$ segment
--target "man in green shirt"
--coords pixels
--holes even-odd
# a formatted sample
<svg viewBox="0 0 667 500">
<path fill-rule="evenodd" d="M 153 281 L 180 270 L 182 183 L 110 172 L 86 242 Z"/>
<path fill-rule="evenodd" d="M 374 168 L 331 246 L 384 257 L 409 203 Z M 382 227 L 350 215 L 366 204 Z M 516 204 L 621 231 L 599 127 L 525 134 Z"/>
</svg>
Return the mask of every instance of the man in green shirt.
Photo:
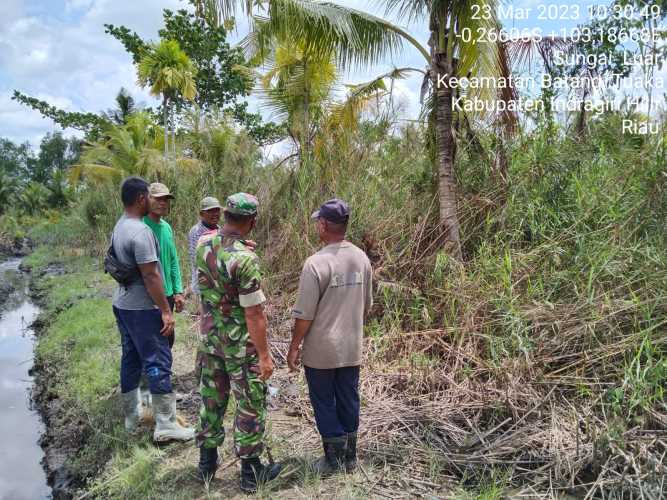
<svg viewBox="0 0 667 500">
<path fill-rule="evenodd" d="M 168 214 L 171 201 L 174 197 L 166 186 L 160 183 L 152 183 L 149 188 L 150 202 L 149 214 L 143 218 L 144 223 L 151 228 L 159 244 L 159 258 L 163 271 L 165 292 L 172 311 L 181 312 L 184 306 L 184 302 L 182 280 L 177 250 L 172 227 L 162 218 Z M 171 348 L 174 341 L 175 335 L 171 335 L 169 339 Z"/>
</svg>

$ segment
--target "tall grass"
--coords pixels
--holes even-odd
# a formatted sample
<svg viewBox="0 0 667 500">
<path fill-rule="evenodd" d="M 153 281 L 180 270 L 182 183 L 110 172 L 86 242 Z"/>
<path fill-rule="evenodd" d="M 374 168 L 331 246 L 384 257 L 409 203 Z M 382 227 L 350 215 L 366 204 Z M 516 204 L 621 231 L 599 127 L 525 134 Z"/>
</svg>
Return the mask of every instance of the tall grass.
<svg viewBox="0 0 667 500">
<path fill-rule="evenodd" d="M 410 126 L 395 134 L 386 118 L 366 123 L 340 148 L 333 141 L 308 165 L 295 161 L 263 165 L 244 139 L 209 131 L 191 144 L 201 163 L 188 176 L 169 171 L 162 179 L 176 195 L 168 220 L 175 229 L 185 276 L 189 276 L 185 240 L 189 227 L 197 221 L 198 201 L 207 194 L 223 198 L 237 190 L 257 193 L 262 206 L 255 235 L 273 305 L 272 328 L 275 336 L 284 334 L 301 264 L 318 246 L 308 215 L 332 195 L 347 200 L 353 209 L 349 238 L 366 251 L 373 263 L 377 288 L 375 309 L 367 327 L 370 363 L 375 367 L 402 367 L 422 374 L 407 386 L 398 384 L 395 396 L 434 398 L 463 387 L 487 387 L 491 391 L 480 401 L 468 392 L 446 425 L 464 425 L 461 413 L 476 421 L 480 431 L 500 438 L 517 429 L 502 419 L 555 429 L 556 416 L 533 412 L 534 398 L 544 398 L 565 411 L 570 404 L 588 424 L 586 438 L 570 427 L 568 434 L 588 441 L 586 459 L 557 447 L 529 452 L 530 439 L 504 454 L 508 464 L 522 453 L 536 453 L 541 464 L 552 464 L 556 474 L 548 480 L 572 485 L 590 472 L 622 470 L 623 461 L 617 452 L 621 436 L 630 450 L 628 430 L 664 428 L 667 417 L 663 391 L 667 381 L 666 350 L 667 256 L 664 228 L 667 209 L 664 136 L 643 137 L 620 134 L 620 115 L 610 114 L 592 122 L 587 136 L 571 137 L 562 130 L 537 128 L 521 135 L 509 146 L 506 172 L 499 169 L 493 135 L 479 132 L 473 142 L 460 141 L 457 159 L 464 262 L 455 261 L 442 251 L 431 163 L 424 129 Z M 74 237 L 99 254 L 121 210 L 116 184 L 86 186 L 68 220 Z M 638 460 L 637 475 L 661 452 L 657 448 Z M 444 423 L 449 416 L 444 409 L 440 417 Z"/>
</svg>

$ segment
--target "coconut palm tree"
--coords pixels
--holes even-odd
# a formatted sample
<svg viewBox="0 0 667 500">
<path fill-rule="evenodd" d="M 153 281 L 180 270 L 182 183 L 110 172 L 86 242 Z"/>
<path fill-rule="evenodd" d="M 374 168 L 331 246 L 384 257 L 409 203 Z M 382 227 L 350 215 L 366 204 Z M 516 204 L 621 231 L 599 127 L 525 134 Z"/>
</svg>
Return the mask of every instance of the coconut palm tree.
<svg viewBox="0 0 667 500">
<path fill-rule="evenodd" d="M 21 183 L 17 177 L 9 174 L 0 170 L 0 214 L 4 212 L 6 208 L 10 206 L 15 197 L 20 191 L 21 187 Z"/>
<path fill-rule="evenodd" d="M 116 97 L 116 107 L 108 110 L 102 114 L 108 121 L 117 125 L 122 125 L 126 123 L 129 116 L 139 111 L 134 99 L 127 89 L 121 87 Z"/>
<path fill-rule="evenodd" d="M 301 45 L 288 41 L 275 47 L 270 58 L 269 68 L 260 78 L 260 93 L 269 109 L 274 112 L 275 116 L 286 121 L 289 134 L 298 148 L 302 163 L 308 163 L 309 159 L 314 126 L 322 119 L 338 77 L 337 70 L 333 54 L 310 53 Z"/>
<path fill-rule="evenodd" d="M 50 193 L 49 189 L 40 183 L 36 182 L 30 182 L 19 195 L 19 199 L 23 209 L 28 213 L 32 215 L 48 207 L 48 201 Z"/>
<path fill-rule="evenodd" d="M 330 147 L 346 148 L 348 140 L 358 128 L 361 115 L 371 102 L 379 102 L 384 95 L 388 94 L 384 80 L 404 77 L 405 72 L 414 68 L 397 68 L 368 82 L 354 85 L 344 84 L 349 92 L 343 102 L 334 98 L 341 87 L 340 76 L 333 53 L 310 52 L 301 44 L 285 41 L 272 48 L 270 56 L 264 58 L 263 67 L 269 66 L 263 74 L 248 68 L 243 68 L 249 77 L 260 80 L 257 90 L 267 109 L 273 112 L 274 117 L 285 121 L 289 135 L 297 149 L 297 153 L 289 155 L 286 159 L 299 156 L 301 165 L 309 165 L 312 156 L 321 167 L 326 160 L 322 154 Z"/>
<path fill-rule="evenodd" d="M 407 44 L 424 57 L 425 89 L 431 91 L 431 98 L 426 100 L 433 105 L 437 151 L 438 183 L 440 214 L 446 250 L 457 259 L 461 257 L 456 183 L 454 173 L 455 138 L 453 132 L 453 115 L 454 77 L 484 75 L 489 76 L 500 75 L 509 70 L 509 65 L 501 61 L 502 55 L 495 43 L 476 43 L 478 32 L 500 30 L 496 14 L 496 0 L 385 0 L 386 15 L 394 15 L 400 20 L 427 23 L 430 33 L 428 47 L 424 46 L 405 30 L 384 19 L 359 10 L 317 0 L 197 0 L 197 9 L 218 22 L 229 22 L 242 13 L 250 19 L 250 33 L 242 44 L 251 53 L 262 54 L 273 40 L 292 40 L 303 45 L 310 53 L 335 54 L 338 65 L 342 68 L 361 66 L 367 67 L 395 54 Z M 473 6 L 479 6 L 481 15 L 476 15 Z"/>
<path fill-rule="evenodd" d="M 138 84 L 143 87 L 150 86 L 151 95 L 162 96 L 164 127 L 164 159 L 167 160 L 169 148 L 168 141 L 170 111 L 169 107 L 174 97 L 179 94 L 187 100 L 194 100 L 197 92 L 194 78 L 196 73 L 196 68 L 186 54 L 180 47 L 177 41 L 171 40 L 162 40 L 159 44 L 152 44 L 146 55 L 138 62 Z"/>
<path fill-rule="evenodd" d="M 126 125 L 110 125 L 104 132 L 104 139 L 91 144 L 84 145 L 80 163 L 72 166 L 70 173 L 70 181 L 76 184 L 83 176 L 95 182 L 111 179 L 118 180 L 129 175 L 139 175 L 153 178 L 158 177 L 164 170 L 164 162 L 160 160 L 160 127 L 154 125 L 149 115 L 145 112 L 140 112 L 128 117 Z"/>
</svg>

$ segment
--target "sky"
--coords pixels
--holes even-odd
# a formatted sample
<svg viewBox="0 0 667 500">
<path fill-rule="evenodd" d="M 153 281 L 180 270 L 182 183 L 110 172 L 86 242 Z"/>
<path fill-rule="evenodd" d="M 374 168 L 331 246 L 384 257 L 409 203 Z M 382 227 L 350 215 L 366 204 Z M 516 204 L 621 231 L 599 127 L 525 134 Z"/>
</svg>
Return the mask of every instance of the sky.
<svg viewBox="0 0 667 500">
<path fill-rule="evenodd" d="M 155 106 L 156 100 L 136 85 L 136 72 L 129 55 L 118 41 L 104 33 L 104 23 L 124 25 L 148 39 L 157 39 L 157 32 L 162 23 L 162 9 L 187 8 L 185 0 L 2 0 L 2 14 L 0 18 L 0 137 L 6 137 L 16 142 L 28 141 L 36 146 L 45 133 L 60 130 L 51 120 L 42 118 L 39 113 L 11 100 L 13 88 L 69 111 L 97 112 L 114 107 L 114 99 L 121 86 L 126 87 L 138 102 Z M 393 61 L 345 75 L 345 81 L 351 83 L 363 82 L 396 66 L 424 67 L 423 57 L 413 48 L 408 47 Z M 421 76 L 417 74 L 412 78 L 395 82 L 394 93 L 407 118 L 416 118 L 420 110 L 419 95 Z M 378 0 L 335 0 L 340 4 L 382 15 Z M 420 42 L 425 44 L 427 37 L 426 26 L 406 26 Z M 519 7 L 535 7 L 541 0 L 519 0 L 504 2 Z M 504 25 L 520 27 L 537 24 L 534 18 L 528 22 L 506 21 Z M 260 100 L 250 98 L 250 109 L 263 112 Z M 540 21 L 544 30 L 561 27 L 562 23 Z M 560 0 L 561 4 L 588 4 L 582 0 Z M 243 35 L 242 28 L 231 41 Z"/>
<path fill-rule="evenodd" d="M 157 31 L 162 25 L 162 9 L 167 8 L 174 10 L 189 7 L 186 1 L 176 0 L 3 0 L 3 12 L 0 18 L 0 136 L 19 142 L 27 141 L 36 146 L 46 133 L 61 130 L 51 120 L 11 99 L 14 89 L 46 101 L 68 111 L 98 112 L 114 107 L 114 99 L 121 86 L 125 86 L 137 100 L 151 106 L 158 102 L 145 90 L 136 85 L 136 71 L 130 56 L 118 41 L 104 33 L 104 24 L 125 25 L 147 39 L 157 39 Z M 395 93 L 413 116 L 419 111 L 418 93 L 420 79 L 416 78 L 396 84 Z M 345 77 L 348 82 L 360 82 L 391 68 L 390 62 L 366 72 L 358 71 Z M 421 64 L 418 54 L 407 54 L 396 63 Z M 250 108 L 261 111 L 261 102 L 251 98 Z M 347 0 L 338 3 L 351 6 L 358 2 Z M 239 39 L 243 34 L 241 28 L 234 38 Z M 67 130 L 68 135 L 77 131 Z"/>
</svg>

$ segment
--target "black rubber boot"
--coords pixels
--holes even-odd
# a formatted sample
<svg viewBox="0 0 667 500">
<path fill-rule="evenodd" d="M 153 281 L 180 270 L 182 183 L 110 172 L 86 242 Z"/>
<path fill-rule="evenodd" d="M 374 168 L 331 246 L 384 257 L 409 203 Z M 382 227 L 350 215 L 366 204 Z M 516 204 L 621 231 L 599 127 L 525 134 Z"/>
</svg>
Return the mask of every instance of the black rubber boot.
<svg viewBox="0 0 667 500">
<path fill-rule="evenodd" d="M 276 478 L 282 469 L 282 465 L 278 463 L 263 465 L 258 457 L 254 458 L 242 459 L 240 486 L 241 490 L 247 493 L 252 493 L 256 492 L 258 486 Z"/>
<path fill-rule="evenodd" d="M 218 453 L 217 448 L 206 448 L 202 446 L 200 449 L 200 458 L 198 467 L 201 480 L 208 483 L 214 479 L 217 468 Z"/>
<path fill-rule="evenodd" d="M 322 438 L 324 452 L 324 456 L 314 463 L 313 468 L 314 472 L 323 476 L 330 475 L 344 470 L 347 436 L 340 436 L 342 437 L 326 438 Z"/>
<path fill-rule="evenodd" d="M 356 451 L 357 443 L 357 433 L 353 432 L 346 435 L 347 439 L 345 453 L 345 468 L 346 472 L 351 473 L 356 469 L 357 461 L 357 455 Z"/>
</svg>

